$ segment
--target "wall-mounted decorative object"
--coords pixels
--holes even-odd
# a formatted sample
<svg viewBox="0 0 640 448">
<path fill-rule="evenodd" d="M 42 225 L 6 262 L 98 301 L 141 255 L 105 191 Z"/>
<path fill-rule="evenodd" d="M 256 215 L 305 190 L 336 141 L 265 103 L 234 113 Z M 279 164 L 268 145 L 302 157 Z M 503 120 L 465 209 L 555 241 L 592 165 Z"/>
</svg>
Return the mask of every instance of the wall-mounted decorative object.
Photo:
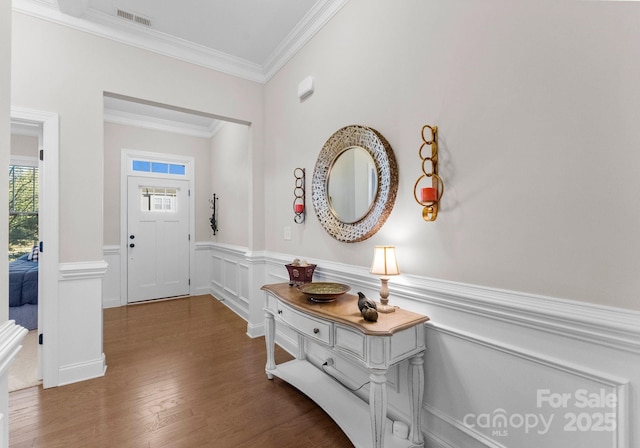
<svg viewBox="0 0 640 448">
<path fill-rule="evenodd" d="M 315 264 L 308 264 L 306 260 L 301 260 L 296 258 L 292 263 L 284 265 L 288 271 L 290 280 L 289 283 L 290 286 L 303 284 L 312 282 L 313 273 L 317 265 Z"/>
<path fill-rule="evenodd" d="M 212 214 L 210 219 L 210 223 L 213 233 L 213 235 L 216 235 L 218 231 L 217 220 L 217 202 L 219 199 L 214 192 L 213 197 L 213 198 L 209 200 L 210 206 L 212 210 Z"/>
<path fill-rule="evenodd" d="M 400 275 L 400 273 L 398 268 L 394 246 L 375 246 L 374 251 L 374 257 L 370 273 L 379 276 L 381 280 L 380 299 L 380 303 L 377 307 L 377 312 L 387 313 L 394 312 L 397 307 L 388 304 L 389 300 L 388 297 L 389 296 L 388 281 L 390 276 Z"/>
<path fill-rule="evenodd" d="M 422 143 L 419 149 L 419 155 L 421 162 L 422 175 L 417 180 L 414 187 L 414 199 L 423 207 L 422 216 L 425 221 L 435 221 L 437 217 L 439 204 L 444 190 L 444 184 L 438 173 L 438 130 L 437 126 L 424 125 L 421 132 Z M 430 147 L 430 153 L 425 154 L 423 151 L 427 146 Z M 432 181 L 426 185 L 422 183 L 423 179 Z M 429 137 L 424 136 L 427 129 L 429 130 Z"/>
<path fill-rule="evenodd" d="M 305 202 L 305 168 L 296 168 L 294 171 L 295 182 L 294 193 L 293 209 L 294 213 L 294 222 L 300 224 L 304 222 L 305 218 L 306 211 Z"/>
<path fill-rule="evenodd" d="M 312 184 L 312 201 L 320 223 L 331 236 L 339 241 L 348 242 L 357 242 L 365 240 L 375 234 L 382 226 L 390 214 L 395 201 L 398 185 L 398 170 L 394 154 L 390 145 L 382 135 L 372 128 L 356 125 L 351 125 L 338 130 L 325 143 L 319 155 L 314 170 Z"/>
</svg>

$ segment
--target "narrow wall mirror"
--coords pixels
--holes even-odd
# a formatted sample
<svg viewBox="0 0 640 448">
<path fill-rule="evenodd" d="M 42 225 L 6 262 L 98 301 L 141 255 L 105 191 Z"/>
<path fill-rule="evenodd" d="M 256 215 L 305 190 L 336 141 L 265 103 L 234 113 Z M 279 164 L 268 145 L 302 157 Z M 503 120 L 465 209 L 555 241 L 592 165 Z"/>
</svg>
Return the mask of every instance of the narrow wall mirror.
<svg viewBox="0 0 640 448">
<path fill-rule="evenodd" d="M 385 222 L 393 207 L 397 191 L 398 179 L 397 165 L 390 145 L 379 132 L 371 128 L 355 125 L 342 128 L 334 133 L 323 146 L 315 166 L 312 183 L 312 200 L 318 219 L 327 232 L 337 240 L 345 242 L 356 242 L 364 240 L 374 235 Z"/>
</svg>

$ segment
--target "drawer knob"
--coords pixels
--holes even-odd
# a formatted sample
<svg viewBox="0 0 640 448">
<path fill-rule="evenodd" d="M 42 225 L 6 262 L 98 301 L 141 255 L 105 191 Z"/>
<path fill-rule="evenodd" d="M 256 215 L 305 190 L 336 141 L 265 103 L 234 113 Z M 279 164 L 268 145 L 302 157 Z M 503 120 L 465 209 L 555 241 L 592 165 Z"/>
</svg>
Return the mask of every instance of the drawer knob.
<svg viewBox="0 0 640 448">
<path fill-rule="evenodd" d="M 318 328 L 314 328 L 313 330 L 314 334 L 318 334 L 320 330 Z"/>
<path fill-rule="evenodd" d="M 277 310 L 278 314 L 282 315 L 280 314 L 282 314 L 282 310 L 278 310 L 278 312 Z"/>
</svg>

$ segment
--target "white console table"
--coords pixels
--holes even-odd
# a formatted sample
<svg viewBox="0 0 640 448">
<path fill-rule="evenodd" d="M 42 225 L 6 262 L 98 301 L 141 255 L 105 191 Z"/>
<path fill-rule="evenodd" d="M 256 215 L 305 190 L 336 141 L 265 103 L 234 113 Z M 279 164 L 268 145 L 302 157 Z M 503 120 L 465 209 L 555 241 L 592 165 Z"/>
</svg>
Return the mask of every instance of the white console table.
<svg viewBox="0 0 640 448">
<path fill-rule="evenodd" d="M 425 349 L 425 337 L 424 322 L 430 319 L 426 316 L 399 309 L 389 314 L 379 314 L 378 322 L 367 322 L 362 318 L 357 305 L 357 295 L 344 294 L 332 302 L 320 303 L 312 302 L 296 288 L 286 283 L 264 285 L 261 289 L 266 291 L 265 318 L 267 354 L 266 372 L 269 380 L 276 376 L 288 382 L 306 394 L 327 412 L 342 429 L 356 447 L 393 448 L 424 447 L 424 442 L 420 428 L 424 386 L 423 353 Z M 305 340 L 311 340 L 322 344 L 342 357 L 368 369 L 370 381 L 369 405 L 323 371 L 306 360 Z M 392 425 L 387 416 L 387 399 L 386 380 L 389 367 L 409 358 L 408 377 L 411 419 L 408 439 L 397 437 L 392 433 Z M 274 357 L 276 321 L 297 331 L 299 349 L 296 359 L 276 366 Z"/>
</svg>

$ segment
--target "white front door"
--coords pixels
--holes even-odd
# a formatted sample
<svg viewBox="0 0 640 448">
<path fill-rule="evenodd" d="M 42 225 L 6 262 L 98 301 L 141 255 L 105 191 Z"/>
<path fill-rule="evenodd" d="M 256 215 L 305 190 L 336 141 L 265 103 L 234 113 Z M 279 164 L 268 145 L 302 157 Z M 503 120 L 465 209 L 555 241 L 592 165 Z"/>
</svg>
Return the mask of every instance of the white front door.
<svg viewBox="0 0 640 448">
<path fill-rule="evenodd" d="M 188 181 L 129 176 L 128 181 L 128 227 L 127 252 L 128 303 L 161 298 L 189 295 L 189 237 L 189 216 Z"/>
</svg>

